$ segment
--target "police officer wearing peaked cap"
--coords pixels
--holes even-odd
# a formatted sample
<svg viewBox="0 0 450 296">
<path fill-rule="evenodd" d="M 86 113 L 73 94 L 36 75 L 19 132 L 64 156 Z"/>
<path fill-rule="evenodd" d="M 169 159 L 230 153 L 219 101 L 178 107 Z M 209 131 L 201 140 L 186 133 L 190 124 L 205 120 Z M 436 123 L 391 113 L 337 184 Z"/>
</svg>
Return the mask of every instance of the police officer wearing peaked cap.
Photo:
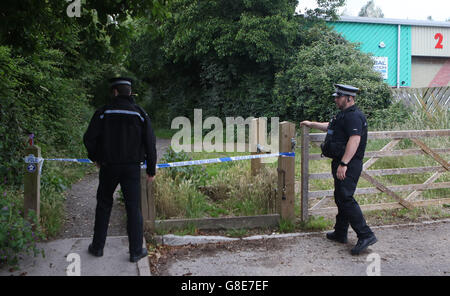
<svg viewBox="0 0 450 296">
<path fill-rule="evenodd" d="M 353 196 L 362 170 L 364 154 L 367 141 L 367 121 L 364 115 L 357 107 L 354 100 L 359 89 L 349 85 L 339 84 L 335 84 L 335 92 L 333 95 L 336 105 L 341 111 L 329 122 L 320 122 L 302 121 L 300 125 L 318 129 L 327 132 L 325 140 L 321 146 L 322 150 L 322 155 L 333 159 L 331 167 L 335 187 L 334 196 L 338 211 L 336 218 L 335 231 L 327 234 L 328 239 L 342 243 L 347 243 L 347 234 L 349 225 L 353 228 L 357 235 L 358 239 L 357 243 L 351 251 L 351 255 L 358 255 L 369 246 L 377 242 L 377 239 L 367 224 L 360 208 Z"/>
<path fill-rule="evenodd" d="M 141 211 L 140 180 L 140 164 L 145 160 L 147 164 L 147 182 L 153 181 L 156 171 L 156 139 L 147 113 L 139 106 L 135 104 L 131 94 L 132 79 L 122 77 L 109 79 L 111 90 L 112 98 L 110 103 L 100 108 L 94 113 L 83 139 L 89 157 L 100 169 L 93 241 L 88 250 L 93 256 L 102 257 L 113 201 L 113 193 L 119 183 L 124 196 L 127 218 L 127 230 L 129 241 L 130 262 L 136 262 L 147 255 L 147 251 L 143 246 L 143 220 Z"/>
</svg>

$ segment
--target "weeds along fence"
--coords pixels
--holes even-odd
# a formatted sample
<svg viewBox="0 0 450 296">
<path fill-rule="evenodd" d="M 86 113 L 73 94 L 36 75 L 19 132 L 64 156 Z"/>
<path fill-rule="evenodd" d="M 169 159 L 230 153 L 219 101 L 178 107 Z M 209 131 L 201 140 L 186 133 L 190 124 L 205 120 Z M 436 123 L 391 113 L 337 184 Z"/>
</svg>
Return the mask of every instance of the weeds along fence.
<svg viewBox="0 0 450 296">
<path fill-rule="evenodd" d="M 141 170 L 141 183 L 142 211 L 146 228 L 151 231 L 160 230 L 164 231 L 193 226 L 198 229 L 232 229 L 255 228 L 273 227 L 278 226 L 280 219 L 291 220 L 295 219 L 294 209 L 295 191 L 295 157 L 284 157 L 280 156 L 278 159 L 278 185 L 275 203 L 275 214 L 218 218 L 173 219 L 159 220 L 156 219 L 156 212 L 154 192 L 155 192 L 154 184 L 147 184 L 145 170 Z M 271 151 L 264 150 L 265 147 L 258 144 L 264 143 L 260 137 L 266 136 L 266 121 L 259 118 L 252 119 L 249 140 L 250 151 L 259 151 L 251 154 L 258 154 L 271 153 Z M 279 152 L 282 153 L 292 152 L 294 150 L 293 141 L 295 138 L 295 124 L 290 122 L 281 122 L 279 125 Z M 259 174 L 263 165 L 260 158 L 250 159 L 251 165 L 251 175 L 255 176 Z"/>
<path fill-rule="evenodd" d="M 416 88 L 406 88 L 392 89 L 393 99 L 396 102 L 402 102 L 408 107 L 415 109 L 419 108 L 425 111 L 428 117 L 429 117 L 436 112 L 442 112 L 450 109 L 450 85 L 445 87 Z"/>
<path fill-rule="evenodd" d="M 411 209 L 418 206 L 423 206 L 450 203 L 450 195 L 444 198 L 419 200 L 420 195 L 426 190 L 450 188 L 450 182 L 435 182 L 446 172 L 450 170 L 450 164 L 442 155 L 450 153 L 450 147 L 439 148 L 435 149 L 429 147 L 421 138 L 444 137 L 449 138 L 450 130 L 445 130 L 421 130 L 399 131 L 377 131 L 368 133 L 368 140 L 389 139 L 389 143 L 378 151 L 366 151 L 365 156 L 368 160 L 364 162 L 361 177 L 370 183 L 374 187 L 364 188 L 357 187 L 355 195 L 384 193 L 397 202 L 390 203 L 377 203 L 361 205 L 362 211 L 382 209 L 403 208 Z M 322 173 L 310 173 L 309 169 L 310 161 L 322 159 L 320 153 L 309 153 L 310 145 L 320 144 L 325 139 L 326 133 L 309 133 L 310 129 L 306 127 L 302 127 L 301 135 L 302 139 L 301 151 L 301 220 L 306 220 L 309 215 L 332 213 L 337 213 L 337 207 L 322 207 L 333 196 L 334 190 L 325 190 L 309 191 L 310 180 L 329 179 L 333 178 L 330 172 Z M 439 165 L 435 166 L 396 168 L 369 170 L 379 159 L 386 157 L 402 157 L 412 155 L 426 155 Z M 426 181 L 420 184 L 387 185 L 374 177 L 378 176 L 422 174 L 427 172 L 432 174 Z M 404 139 L 408 139 L 415 144 L 416 149 L 404 149 L 394 150 L 395 146 Z M 310 201 L 320 199 L 311 206 Z M 405 191 L 408 195 L 399 195 Z"/>
</svg>

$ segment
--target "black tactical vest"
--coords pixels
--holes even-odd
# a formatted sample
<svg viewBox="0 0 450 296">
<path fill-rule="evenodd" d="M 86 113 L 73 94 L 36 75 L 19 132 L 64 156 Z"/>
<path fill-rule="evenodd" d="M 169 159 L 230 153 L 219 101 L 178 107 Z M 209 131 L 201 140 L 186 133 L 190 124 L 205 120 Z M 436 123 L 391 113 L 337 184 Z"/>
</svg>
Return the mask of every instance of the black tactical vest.
<svg viewBox="0 0 450 296">
<path fill-rule="evenodd" d="M 354 127 L 361 130 L 361 140 L 354 157 L 356 157 L 362 160 L 363 159 L 367 141 L 367 121 L 363 113 L 354 105 L 338 113 L 329 123 L 326 137 L 324 141 L 321 145 L 322 155 L 340 161 L 344 154 L 348 140 L 351 135 L 346 131 L 350 130 Z M 347 122 L 344 120 L 347 116 Z M 352 119 L 358 119 L 356 120 L 350 120 Z M 349 126 L 345 126 L 346 123 Z"/>
</svg>

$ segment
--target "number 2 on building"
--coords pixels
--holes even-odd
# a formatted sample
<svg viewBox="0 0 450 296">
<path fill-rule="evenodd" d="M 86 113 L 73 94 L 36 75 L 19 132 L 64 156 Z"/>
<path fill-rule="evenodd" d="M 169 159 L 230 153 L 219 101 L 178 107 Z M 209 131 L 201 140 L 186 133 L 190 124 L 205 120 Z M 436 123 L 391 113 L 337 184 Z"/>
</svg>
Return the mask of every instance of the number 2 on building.
<svg viewBox="0 0 450 296">
<path fill-rule="evenodd" d="M 443 35 L 441 33 L 437 33 L 436 35 L 435 33 L 434 39 L 438 39 L 438 41 L 435 47 L 437 49 L 443 49 L 442 40 L 443 42 Z"/>
</svg>

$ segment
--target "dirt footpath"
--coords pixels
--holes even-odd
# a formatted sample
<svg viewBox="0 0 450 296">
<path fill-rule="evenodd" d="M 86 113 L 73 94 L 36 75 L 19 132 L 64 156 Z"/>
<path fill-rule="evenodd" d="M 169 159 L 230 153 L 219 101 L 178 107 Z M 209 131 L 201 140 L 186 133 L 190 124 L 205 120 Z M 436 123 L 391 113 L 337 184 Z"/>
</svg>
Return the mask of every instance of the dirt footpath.
<svg viewBox="0 0 450 296">
<path fill-rule="evenodd" d="M 96 202 L 96 195 L 98 184 L 98 172 L 87 176 L 81 181 L 73 185 L 66 195 L 65 212 L 66 221 L 63 228 L 58 238 L 80 238 L 93 236 Z M 118 202 L 120 185 L 119 185 L 114 195 L 114 199 L 108 231 L 108 236 L 127 236 L 126 225 L 126 211 L 123 203 Z M 158 160 L 163 156 L 167 148 L 170 144 L 170 139 L 157 139 L 157 150 Z"/>
<path fill-rule="evenodd" d="M 229 276 L 259 276 L 272 275 L 289 276 L 312 275 L 367 275 L 366 270 L 376 262 L 372 259 L 367 261 L 369 254 L 375 253 L 379 255 L 380 269 L 380 275 L 450 275 L 450 219 L 445 221 L 429 224 L 419 224 L 412 226 L 386 227 L 372 227 L 378 239 L 378 243 L 369 247 L 367 251 L 357 256 L 351 256 L 349 252 L 356 242 L 356 236 L 354 232 L 349 233 L 349 244 L 340 244 L 327 240 L 324 233 L 309 234 L 305 236 L 277 239 L 269 239 L 253 241 L 242 241 L 194 246 L 174 247 L 156 267 L 158 275 Z M 375 271 L 374 267 L 368 270 Z"/>
</svg>

